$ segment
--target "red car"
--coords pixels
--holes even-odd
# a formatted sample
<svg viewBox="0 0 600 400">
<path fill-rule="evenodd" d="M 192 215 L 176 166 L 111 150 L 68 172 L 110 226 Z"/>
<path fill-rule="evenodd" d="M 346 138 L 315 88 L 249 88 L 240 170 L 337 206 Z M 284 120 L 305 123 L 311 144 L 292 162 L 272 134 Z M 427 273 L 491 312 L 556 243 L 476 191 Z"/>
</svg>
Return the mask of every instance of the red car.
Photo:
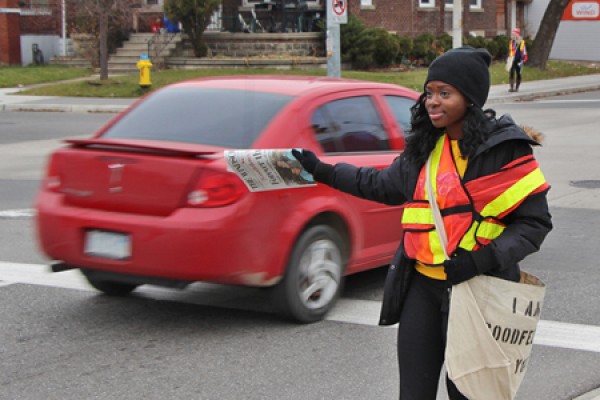
<svg viewBox="0 0 600 400">
<path fill-rule="evenodd" d="M 52 153 L 36 203 L 38 240 L 45 254 L 55 260 L 53 271 L 79 268 L 93 287 L 109 295 L 125 295 L 144 283 L 182 288 L 196 280 L 257 287 L 271 287 L 273 303 L 284 315 L 305 323 L 322 319 L 337 298 L 345 275 L 388 264 L 400 240 L 402 207 L 391 207 L 345 195 L 321 184 L 309 187 L 250 193 L 235 174 L 227 171 L 223 153 L 227 149 L 308 148 L 328 163 L 347 162 L 361 166 L 386 167 L 404 149 L 404 135 L 410 125 L 410 110 L 419 93 L 394 85 L 324 77 L 236 76 L 192 80 L 173 84 L 149 94 L 107 123 L 92 138 L 67 140 L 68 145 Z"/>
</svg>

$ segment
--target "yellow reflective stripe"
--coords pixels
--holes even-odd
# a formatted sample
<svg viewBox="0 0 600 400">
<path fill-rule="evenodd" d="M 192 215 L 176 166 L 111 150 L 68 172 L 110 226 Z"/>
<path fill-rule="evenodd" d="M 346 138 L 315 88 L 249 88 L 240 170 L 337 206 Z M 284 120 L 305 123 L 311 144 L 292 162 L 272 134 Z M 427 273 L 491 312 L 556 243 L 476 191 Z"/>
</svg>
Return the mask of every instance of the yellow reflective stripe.
<svg viewBox="0 0 600 400">
<path fill-rule="evenodd" d="M 505 227 L 496 223 L 488 221 L 483 221 L 477 231 L 476 236 L 482 238 L 492 240 L 496 238 L 504 231 Z"/>
<path fill-rule="evenodd" d="M 433 217 L 432 213 L 429 208 L 405 208 L 402 218 L 401 224 L 430 224 L 428 225 L 434 224 Z"/>
<path fill-rule="evenodd" d="M 446 134 L 443 134 L 438 140 L 435 147 L 432 152 L 432 161 L 430 167 L 430 176 L 433 192 L 437 197 L 437 174 L 443 151 Z M 427 190 L 425 190 L 425 199 L 428 199 Z"/>
<path fill-rule="evenodd" d="M 478 222 L 474 222 L 464 235 L 460 242 L 458 246 L 467 250 L 471 250 L 475 247 L 476 243 L 475 238 L 475 233 L 479 224 Z"/>
<path fill-rule="evenodd" d="M 437 174 L 443 151 L 444 143 L 446 136 L 444 133 L 438 140 L 435 147 L 432 151 L 432 160 L 430 166 L 430 177 L 433 191 L 437 196 Z M 424 199 L 428 199 L 427 191 L 425 188 L 423 195 L 424 195 Z"/>
<path fill-rule="evenodd" d="M 545 179 L 540 169 L 537 168 L 521 179 L 485 206 L 481 212 L 481 216 L 497 216 L 514 206 L 543 184 L 545 183 Z"/>
<path fill-rule="evenodd" d="M 429 234 L 429 239 L 430 249 L 433 256 L 433 264 L 442 264 L 445 260 L 444 252 L 436 230 L 434 228 Z"/>
<path fill-rule="evenodd" d="M 475 239 L 477 237 L 492 240 L 498 237 L 505 229 L 505 227 L 499 224 L 493 222 L 487 221 L 483 221 L 482 223 L 474 222 L 465 234 L 459 243 L 459 247 L 468 250 L 472 250 L 477 243 Z"/>
</svg>

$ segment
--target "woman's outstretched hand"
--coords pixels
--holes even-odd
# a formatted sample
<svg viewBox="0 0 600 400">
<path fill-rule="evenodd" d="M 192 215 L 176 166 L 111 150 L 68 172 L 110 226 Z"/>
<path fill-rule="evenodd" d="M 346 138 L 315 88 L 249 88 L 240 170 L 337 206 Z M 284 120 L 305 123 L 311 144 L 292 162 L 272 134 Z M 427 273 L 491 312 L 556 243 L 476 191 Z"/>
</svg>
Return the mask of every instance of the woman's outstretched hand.
<svg viewBox="0 0 600 400">
<path fill-rule="evenodd" d="M 320 161 L 316 155 L 312 151 L 304 149 L 296 150 L 298 149 L 292 149 L 292 153 L 295 158 L 300 162 L 305 170 L 313 175 L 317 165 Z"/>
</svg>

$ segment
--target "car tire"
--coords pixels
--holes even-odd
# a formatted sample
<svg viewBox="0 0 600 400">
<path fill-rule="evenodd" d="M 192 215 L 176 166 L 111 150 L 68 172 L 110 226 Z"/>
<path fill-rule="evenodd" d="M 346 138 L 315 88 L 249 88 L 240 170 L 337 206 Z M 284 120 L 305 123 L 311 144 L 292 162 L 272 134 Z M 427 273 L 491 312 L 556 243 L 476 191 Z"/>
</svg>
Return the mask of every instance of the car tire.
<svg viewBox="0 0 600 400">
<path fill-rule="evenodd" d="M 302 323 L 309 323 L 322 320 L 335 303 L 342 289 L 346 259 L 344 242 L 336 230 L 326 225 L 318 225 L 309 228 L 301 234 L 293 249 L 282 281 L 273 288 L 272 299 L 275 306 L 282 315 Z"/>
<path fill-rule="evenodd" d="M 101 279 L 94 276 L 94 274 L 88 271 L 82 270 L 83 274 L 91 286 L 107 295 L 114 296 L 125 296 L 129 294 L 136 289 L 139 285 L 130 283 L 126 283 L 108 280 Z"/>
</svg>

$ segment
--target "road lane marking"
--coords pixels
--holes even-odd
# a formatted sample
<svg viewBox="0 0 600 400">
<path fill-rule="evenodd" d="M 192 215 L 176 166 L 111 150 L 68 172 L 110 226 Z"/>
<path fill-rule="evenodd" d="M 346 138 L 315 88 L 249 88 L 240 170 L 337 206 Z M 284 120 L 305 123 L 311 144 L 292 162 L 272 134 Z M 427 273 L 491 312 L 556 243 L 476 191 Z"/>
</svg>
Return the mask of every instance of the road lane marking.
<svg viewBox="0 0 600 400">
<path fill-rule="evenodd" d="M 557 104 L 564 103 L 596 103 L 600 102 L 600 99 L 561 99 L 563 100 L 558 99 L 554 100 L 555 99 L 548 99 L 544 100 L 541 100 L 534 102 L 538 104 L 549 103 L 559 103 Z"/>
<path fill-rule="evenodd" d="M 4 262 L 0 262 L 0 286 L 4 286 L 17 283 L 87 291 L 94 291 L 79 271 L 75 270 L 64 271 L 59 273 L 52 273 L 47 265 Z M 567 323 L 555 321 L 541 320 L 534 339 L 534 344 L 538 345 L 594 352 L 600 352 L 600 326 Z M 213 284 L 205 284 L 198 290 L 202 293 L 210 292 L 211 296 L 201 296 L 185 295 L 189 290 L 182 291 L 149 286 L 145 286 L 139 289 L 140 294 L 150 298 L 171 301 L 175 301 L 203 305 L 260 311 L 261 300 L 257 300 L 258 306 L 247 301 L 247 292 L 240 296 L 245 301 L 236 301 L 236 292 L 241 290 L 225 286 Z M 377 301 L 340 298 L 336 306 L 325 319 L 330 321 L 372 326 L 377 326 L 381 303 Z M 397 325 L 388 328 L 396 328 Z"/>
<path fill-rule="evenodd" d="M 35 209 L 13 209 L 11 210 L 0 210 L 0 218 L 12 218 L 33 217 L 35 214 Z"/>
<path fill-rule="evenodd" d="M 552 347 L 556 347 L 595 352 L 600 352 L 600 326 L 586 325 L 544 320 L 540 320 L 534 339 L 534 344 Z M 371 325 L 377 325 L 381 304 L 379 301 L 344 299 L 346 298 L 338 299 L 338 303 L 327 318 L 329 320 L 356 324 Z"/>
</svg>

